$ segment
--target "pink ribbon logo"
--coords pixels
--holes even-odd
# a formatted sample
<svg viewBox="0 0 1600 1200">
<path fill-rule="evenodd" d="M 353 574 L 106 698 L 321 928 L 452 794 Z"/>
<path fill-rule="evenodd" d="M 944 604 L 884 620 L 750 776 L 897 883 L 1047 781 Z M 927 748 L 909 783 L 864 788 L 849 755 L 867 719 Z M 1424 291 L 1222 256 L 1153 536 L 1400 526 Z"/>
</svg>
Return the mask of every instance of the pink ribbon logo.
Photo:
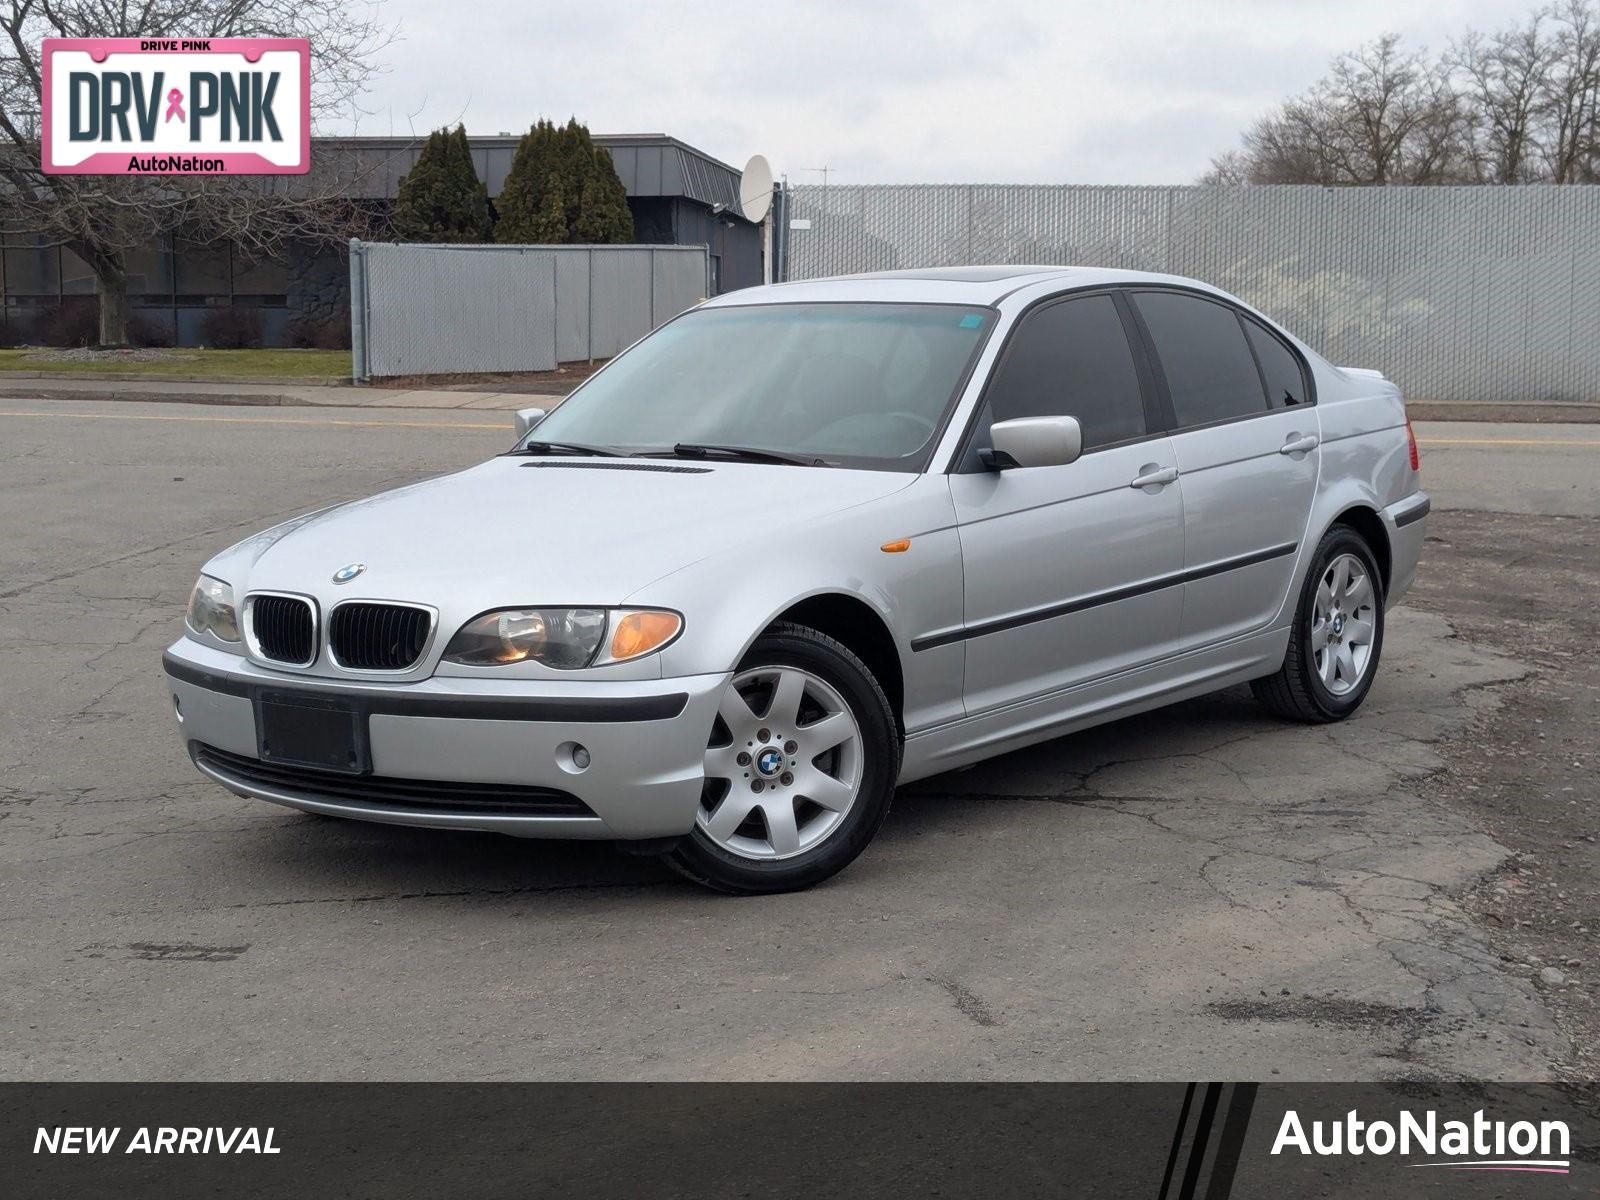
<svg viewBox="0 0 1600 1200">
<path fill-rule="evenodd" d="M 169 104 L 165 115 L 164 122 L 169 122 L 175 117 L 181 121 L 187 120 L 182 106 L 183 94 L 180 89 L 174 88 L 168 94 Z"/>
</svg>

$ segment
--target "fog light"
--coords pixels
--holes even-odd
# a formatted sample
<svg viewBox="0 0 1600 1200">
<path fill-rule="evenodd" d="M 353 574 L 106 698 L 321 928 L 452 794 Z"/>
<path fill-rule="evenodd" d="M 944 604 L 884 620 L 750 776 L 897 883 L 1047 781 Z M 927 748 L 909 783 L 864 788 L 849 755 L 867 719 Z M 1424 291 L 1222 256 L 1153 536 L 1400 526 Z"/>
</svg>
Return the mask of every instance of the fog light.
<svg viewBox="0 0 1600 1200">
<path fill-rule="evenodd" d="M 587 747 L 574 741 L 568 741 L 560 744 L 555 751 L 555 760 L 560 769 L 569 774 L 580 774 L 591 765 L 591 753 Z"/>
</svg>

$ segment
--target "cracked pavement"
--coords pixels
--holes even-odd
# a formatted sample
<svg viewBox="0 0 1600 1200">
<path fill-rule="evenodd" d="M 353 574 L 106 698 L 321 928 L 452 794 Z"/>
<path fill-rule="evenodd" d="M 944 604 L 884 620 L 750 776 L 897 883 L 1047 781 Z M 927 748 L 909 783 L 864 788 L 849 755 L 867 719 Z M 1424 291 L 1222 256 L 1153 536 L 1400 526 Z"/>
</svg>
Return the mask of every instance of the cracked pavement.
<svg viewBox="0 0 1600 1200">
<path fill-rule="evenodd" d="M 1 422 L 0 679 L 0 1077 L 38 1079 L 881 1079 L 1549 1079 L 1573 1060 L 1573 1032 L 1472 899 L 1522 861 L 1451 780 L 1457 740 L 1496 727 L 1508 696 L 1548 667 L 1461 635 L 1445 615 L 1404 604 L 1391 615 L 1381 677 L 1357 719 L 1316 729 L 1271 721 L 1240 688 L 1075 735 L 903 789 L 879 841 L 835 882 L 800 895 L 732 900 L 699 892 L 652 862 L 587 843 L 544 843 L 328 821 L 233 797 L 192 770 L 174 733 L 159 663 L 199 564 L 217 547 L 291 513 L 474 461 L 508 440 L 475 414 L 290 414 L 156 405 L 12 402 Z"/>
</svg>

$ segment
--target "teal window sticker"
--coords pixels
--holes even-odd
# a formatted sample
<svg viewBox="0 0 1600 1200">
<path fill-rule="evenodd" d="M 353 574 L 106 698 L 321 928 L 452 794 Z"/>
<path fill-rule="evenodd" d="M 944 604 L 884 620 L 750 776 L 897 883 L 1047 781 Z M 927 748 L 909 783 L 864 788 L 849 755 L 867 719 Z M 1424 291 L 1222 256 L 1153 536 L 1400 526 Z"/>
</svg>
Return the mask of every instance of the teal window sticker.
<svg viewBox="0 0 1600 1200">
<path fill-rule="evenodd" d="M 963 316 L 958 326 L 963 329 L 974 329 L 981 328 L 984 322 L 984 318 L 982 314 L 974 313 L 970 313 Z"/>
</svg>

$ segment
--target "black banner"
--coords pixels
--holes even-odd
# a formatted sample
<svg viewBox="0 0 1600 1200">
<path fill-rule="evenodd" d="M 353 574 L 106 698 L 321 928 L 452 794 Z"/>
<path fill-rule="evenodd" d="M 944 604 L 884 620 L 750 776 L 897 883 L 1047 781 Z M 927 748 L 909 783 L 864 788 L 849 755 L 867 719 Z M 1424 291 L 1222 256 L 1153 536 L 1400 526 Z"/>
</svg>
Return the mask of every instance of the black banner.
<svg viewBox="0 0 1600 1200">
<path fill-rule="evenodd" d="M 1251 1200 L 1284 1197 L 1600 1197 L 1600 1087 L 1433 1085 L 1076 1084 L 349 1084 L 0 1084 L 0 1194 L 12 1197 L 273 1196 L 320 1197 L 793 1197 L 1135 1197 L 1153 1200 Z"/>
</svg>

